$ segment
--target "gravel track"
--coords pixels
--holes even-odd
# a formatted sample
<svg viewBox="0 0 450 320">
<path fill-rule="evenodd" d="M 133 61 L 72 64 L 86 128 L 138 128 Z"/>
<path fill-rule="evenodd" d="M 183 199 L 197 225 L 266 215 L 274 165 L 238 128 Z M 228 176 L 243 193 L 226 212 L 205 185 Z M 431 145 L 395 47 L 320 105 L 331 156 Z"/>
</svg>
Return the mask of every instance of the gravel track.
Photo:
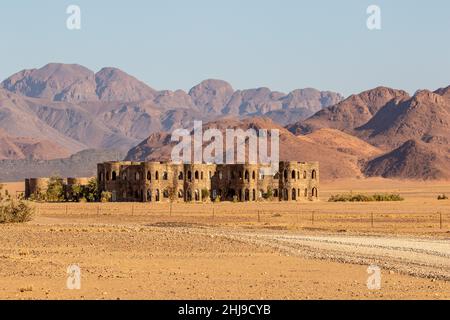
<svg viewBox="0 0 450 320">
<path fill-rule="evenodd" d="M 219 236 L 241 241 L 253 243 L 260 246 L 268 246 L 290 255 L 296 255 L 316 259 L 329 260 L 344 263 L 367 265 L 377 265 L 383 269 L 415 276 L 450 281 L 450 240 L 423 239 L 409 237 L 369 236 L 292 234 L 270 231 L 247 231 L 216 229 L 202 229 L 193 232 L 206 233 L 212 236 Z"/>
</svg>

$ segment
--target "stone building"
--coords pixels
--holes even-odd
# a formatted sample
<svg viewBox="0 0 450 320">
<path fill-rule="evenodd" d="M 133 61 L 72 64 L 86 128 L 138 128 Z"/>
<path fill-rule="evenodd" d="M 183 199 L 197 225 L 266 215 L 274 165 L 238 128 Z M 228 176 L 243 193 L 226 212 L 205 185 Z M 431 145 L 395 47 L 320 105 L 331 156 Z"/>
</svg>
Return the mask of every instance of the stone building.
<svg viewBox="0 0 450 320">
<path fill-rule="evenodd" d="M 30 178 L 25 180 L 25 199 L 29 199 L 33 196 L 31 195 L 44 194 L 47 192 L 49 181 L 50 183 L 50 178 Z M 61 179 L 62 185 L 63 183 L 64 193 L 67 199 L 70 199 L 73 187 L 77 185 L 82 186 L 87 186 L 90 180 L 96 177 L 84 177 L 82 178 L 71 178 Z"/>
<path fill-rule="evenodd" d="M 319 185 L 319 163 L 280 162 L 279 173 L 274 176 L 265 176 L 260 174 L 260 169 L 264 166 L 253 164 L 216 165 L 210 164 L 177 164 L 161 162 L 107 162 L 98 165 L 98 172 L 99 190 L 112 193 L 112 202 L 158 202 L 167 201 L 194 202 L 213 201 L 218 198 L 222 201 L 229 201 L 250 202 L 264 199 L 276 201 L 312 201 L 318 199 Z"/>
</svg>

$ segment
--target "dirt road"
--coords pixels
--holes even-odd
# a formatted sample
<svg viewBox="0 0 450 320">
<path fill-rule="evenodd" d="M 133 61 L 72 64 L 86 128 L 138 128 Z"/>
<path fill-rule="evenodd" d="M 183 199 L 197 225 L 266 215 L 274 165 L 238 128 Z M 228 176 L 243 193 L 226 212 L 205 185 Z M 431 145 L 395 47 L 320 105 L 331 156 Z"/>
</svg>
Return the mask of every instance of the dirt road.
<svg viewBox="0 0 450 320">
<path fill-rule="evenodd" d="M 323 235 L 289 234 L 285 232 L 237 231 L 215 231 L 211 228 L 207 232 L 243 241 L 247 241 L 258 245 L 271 247 L 293 255 L 317 259 L 331 260 L 336 262 L 369 265 L 377 265 L 386 270 L 395 271 L 416 276 L 450 281 L 450 240 L 439 240 L 423 238 L 375 236 Z"/>
</svg>

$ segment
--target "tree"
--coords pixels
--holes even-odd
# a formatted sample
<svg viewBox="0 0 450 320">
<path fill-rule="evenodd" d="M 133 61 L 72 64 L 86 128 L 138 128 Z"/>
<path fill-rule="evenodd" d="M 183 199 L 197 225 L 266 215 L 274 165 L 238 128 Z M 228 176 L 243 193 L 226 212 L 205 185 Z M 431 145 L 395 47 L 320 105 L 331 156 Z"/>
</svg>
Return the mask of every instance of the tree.
<svg viewBox="0 0 450 320">
<path fill-rule="evenodd" d="M 72 186 L 72 190 L 71 197 L 74 201 L 78 202 L 79 200 L 83 195 L 83 187 L 81 185 L 77 184 Z"/>
<path fill-rule="evenodd" d="M 54 202 L 63 201 L 64 199 L 64 188 L 63 181 L 60 177 L 54 176 L 49 179 L 49 181 L 47 187 L 46 197 L 48 202 Z"/>
<path fill-rule="evenodd" d="M 177 190 L 175 187 L 171 186 L 165 190 L 165 191 L 169 200 L 169 214 L 171 217 L 172 213 L 173 202 L 177 200 L 178 194 L 177 195 Z"/>
<path fill-rule="evenodd" d="M 98 200 L 99 199 L 98 182 L 96 178 L 91 178 L 93 179 L 89 180 L 88 184 L 84 189 L 84 197 L 87 201 L 92 202 L 94 202 Z"/>
</svg>

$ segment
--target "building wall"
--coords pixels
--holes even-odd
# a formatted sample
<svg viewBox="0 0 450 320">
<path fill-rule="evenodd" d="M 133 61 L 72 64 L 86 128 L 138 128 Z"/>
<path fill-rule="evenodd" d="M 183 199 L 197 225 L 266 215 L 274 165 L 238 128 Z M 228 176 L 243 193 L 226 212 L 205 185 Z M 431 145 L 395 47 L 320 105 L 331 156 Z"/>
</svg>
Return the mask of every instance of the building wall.
<svg viewBox="0 0 450 320">
<path fill-rule="evenodd" d="M 223 201 L 259 201 L 272 190 L 272 200 L 279 201 L 306 201 L 318 199 L 319 185 L 319 163 L 280 162 L 280 172 L 274 176 L 264 176 L 260 174 L 261 165 L 249 164 L 222 165 L 204 164 L 191 164 L 187 165 L 179 164 L 152 162 L 106 162 L 98 165 L 98 178 L 100 191 L 112 192 L 112 201 L 125 202 L 158 202 L 171 200 L 175 201 L 198 202 L 214 200 L 217 196 Z M 206 195 L 205 189 L 209 195 L 207 199 L 203 199 Z"/>
</svg>

